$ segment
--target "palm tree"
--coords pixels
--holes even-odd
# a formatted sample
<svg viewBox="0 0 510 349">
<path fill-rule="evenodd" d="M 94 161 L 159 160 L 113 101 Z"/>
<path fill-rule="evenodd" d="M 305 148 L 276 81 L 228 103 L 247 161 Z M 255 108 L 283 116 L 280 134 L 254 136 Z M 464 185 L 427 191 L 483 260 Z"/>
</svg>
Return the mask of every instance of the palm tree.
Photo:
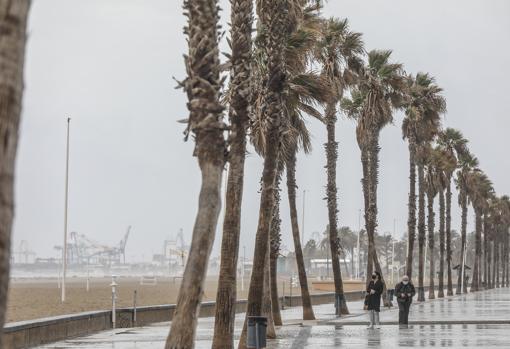
<svg viewBox="0 0 510 349">
<path fill-rule="evenodd" d="M 401 92 L 404 87 L 404 80 L 402 76 L 402 65 L 397 63 L 390 63 L 391 51 L 381 51 L 373 50 L 368 53 L 368 65 L 361 69 L 358 82 L 351 92 L 351 99 L 342 99 L 342 108 L 346 111 L 347 115 L 357 120 L 357 139 L 361 152 L 361 159 L 363 172 L 362 185 L 364 194 L 365 210 L 365 222 L 368 238 L 368 251 L 367 276 L 371 274 L 374 267 L 382 276 L 382 271 L 377 256 L 374 241 L 377 224 L 377 192 L 379 157 L 379 135 L 382 128 L 393 121 L 393 111 L 401 105 Z M 383 277 L 384 290 L 386 286 Z M 386 296 L 384 303 L 388 304 Z"/>
<path fill-rule="evenodd" d="M 295 11 L 293 7 L 299 7 L 295 3 L 282 0 L 265 1 L 257 0 L 258 29 L 257 48 L 260 54 L 258 65 L 260 80 L 260 91 L 258 91 L 257 113 L 259 113 L 264 131 L 261 146 L 264 151 L 264 162 L 261 183 L 261 196 L 253 262 L 253 268 L 250 283 L 246 316 L 239 344 L 240 349 L 246 348 L 246 321 L 249 316 L 260 316 L 262 312 L 263 298 L 263 287 L 266 259 L 269 248 L 271 219 L 273 218 L 275 181 L 277 177 L 278 160 L 282 131 L 280 127 L 284 118 L 284 111 L 283 94 L 286 83 L 285 51 L 288 35 L 288 30 L 295 18 L 291 16 Z"/>
<path fill-rule="evenodd" d="M 482 240 L 482 220 L 483 212 L 487 209 L 489 202 L 488 202 L 493 193 L 492 184 L 486 175 L 481 171 L 476 169 L 469 173 L 466 179 L 467 184 L 469 201 L 472 203 L 475 214 L 475 256 L 472 281 L 471 286 L 471 292 L 480 290 L 481 276 Z"/>
<path fill-rule="evenodd" d="M 316 104 L 323 104 L 329 99 L 330 91 L 325 79 L 311 71 L 307 71 L 307 63 L 312 54 L 318 38 L 320 22 L 316 14 L 317 7 L 311 6 L 304 9 L 302 18 L 297 28 L 290 36 L 287 48 L 286 59 L 288 79 L 289 83 L 286 89 L 285 109 L 286 115 L 282 143 L 282 151 L 281 158 L 285 162 L 287 178 L 287 189 L 293 239 L 301 291 L 304 320 L 314 320 L 315 317 L 309 292 L 300 236 L 296 200 L 296 173 L 297 153 L 302 149 L 306 154 L 311 151 L 310 135 L 304 120 L 305 114 L 324 122 L 320 112 L 315 108 Z"/>
<path fill-rule="evenodd" d="M 460 271 L 458 275 L 456 294 L 459 294 L 467 292 L 467 285 L 463 282 L 464 288 L 461 290 L 463 270 L 464 268 L 464 257 L 466 242 L 467 213 L 468 205 L 468 184 L 467 182 L 469 173 L 473 170 L 478 167 L 478 161 L 470 152 L 459 156 L 459 163 L 460 167 L 457 173 L 456 183 L 459 194 L 458 202 L 462 212 L 461 215 L 461 244 L 459 254 L 459 259 Z"/>
<path fill-rule="evenodd" d="M 451 203 L 452 195 L 451 184 L 454 173 L 458 166 L 458 157 L 462 156 L 468 152 L 467 145 L 467 140 L 465 139 L 460 131 L 450 128 L 448 128 L 439 134 L 438 143 L 439 147 L 445 152 L 445 156 L 448 158 L 447 163 L 448 165 L 445 169 L 446 180 L 445 215 L 446 254 L 447 270 L 447 295 L 449 296 L 453 295 L 452 268 L 452 242 L 451 219 Z"/>
<path fill-rule="evenodd" d="M 326 81 L 320 76 L 311 71 L 307 71 L 307 63 L 317 40 L 318 32 L 318 20 L 315 6 L 303 8 L 300 21 L 289 35 L 285 52 L 285 57 L 287 77 L 287 83 L 284 88 L 286 96 L 284 103 L 284 111 L 285 117 L 280 128 L 283 130 L 280 143 L 279 162 L 287 168 L 287 188 L 295 252 L 301 289 L 303 309 L 303 319 L 308 320 L 316 319 L 313 312 L 302 251 L 297 212 L 296 199 L 296 184 L 295 171 L 297 158 L 296 154 L 301 149 L 306 153 L 311 152 L 311 144 L 309 132 L 304 121 L 305 113 L 322 121 L 322 117 L 314 105 L 326 102 L 330 94 Z M 262 136 L 265 131 L 259 118 L 254 125 L 253 136 L 254 145 L 258 152 L 263 154 L 265 150 Z M 274 293 L 277 293 L 276 274 L 272 279 Z M 275 187 L 279 187 L 279 177 Z M 273 306 L 274 312 L 276 313 L 276 306 Z M 281 322 L 276 314 L 277 321 Z"/>
<path fill-rule="evenodd" d="M 437 164 L 436 170 L 439 199 L 439 251 L 438 294 L 439 299 L 444 297 L 444 273 L 446 245 L 448 245 L 448 249 L 451 249 L 451 237 L 448 238 L 448 242 L 446 243 L 445 221 L 446 217 L 445 200 L 445 192 L 449 185 L 449 179 L 448 175 L 454 171 L 456 166 L 456 159 L 448 152 L 439 145 L 435 149 Z M 451 268 L 450 270 L 450 284 L 451 282 Z M 449 262 L 448 265 L 450 267 Z"/>
<path fill-rule="evenodd" d="M 230 135 L 229 170 L 226 195 L 225 214 L 221 252 L 220 270 L 216 300 L 216 308 L 214 334 L 212 349 L 234 349 L 234 344 L 233 338 L 235 317 L 235 307 L 237 296 L 236 281 L 239 246 L 240 226 L 244 176 L 244 165 L 246 149 L 246 131 L 249 118 L 248 113 L 250 97 L 252 29 L 253 17 L 253 0 L 231 0 L 231 44 L 232 48 L 230 80 L 229 113 L 231 128 Z"/>
<path fill-rule="evenodd" d="M 334 96 L 327 102 L 325 114 L 328 141 L 325 145 L 327 161 L 327 193 L 329 232 L 329 236 L 332 259 L 332 265 L 335 287 L 337 315 L 349 313 L 344 295 L 342 276 L 338 254 L 340 247 L 337 230 L 338 211 L 337 198 L 336 172 L 338 153 L 338 145 L 335 135 L 335 130 L 337 118 L 337 106 L 343 95 L 344 90 L 350 83 L 351 71 L 361 66 L 358 56 L 363 53 L 363 43 L 361 39 L 361 34 L 349 31 L 348 20 L 329 19 L 324 25 L 322 39 L 318 44 L 317 57 L 323 68 L 323 74 L 328 81 Z"/>
<path fill-rule="evenodd" d="M 510 245 L 509 247 L 510 241 L 509 237 L 510 221 L 510 196 L 505 195 L 500 198 L 500 200 L 502 203 L 502 220 L 504 224 L 503 235 L 503 261 L 502 259 L 503 267 L 503 280 L 502 287 L 510 287 L 509 272 L 509 259 Z"/>
<path fill-rule="evenodd" d="M 426 174 L 425 189 L 427 196 L 428 224 L 428 234 L 429 260 L 430 265 L 429 272 L 429 299 L 435 299 L 435 291 L 434 282 L 435 275 L 434 244 L 435 215 L 434 210 L 434 199 L 438 192 L 439 180 L 439 158 L 440 154 L 437 153 L 433 147 L 427 147 L 426 164 Z"/>
<path fill-rule="evenodd" d="M 423 275 L 424 268 L 425 226 L 425 196 L 424 153 L 426 148 L 438 133 L 440 128 L 440 115 L 446 111 L 446 101 L 441 95 L 442 89 L 437 86 L 433 77 L 426 73 L 417 73 L 415 77 L 407 76 L 406 98 L 404 100 L 405 118 L 402 125 L 403 137 L 408 139 L 410 170 L 410 186 L 408 206 L 408 251 L 406 267 L 408 276 L 412 277 L 414 254 L 414 244 L 416 233 L 416 168 L 418 171 L 418 220 L 419 266 L 418 301 L 424 301 Z"/>
<path fill-rule="evenodd" d="M 14 214 L 14 187 L 15 165 L 23 90 L 23 77 L 26 39 L 26 27 L 30 4 L 30 0 L 20 0 L 14 1 L 0 0 L 0 27 L 2 31 L 0 42 L 0 65 L 2 78 L 0 82 L 0 136 L 2 140 L 0 147 L 1 156 L 0 161 L 0 195 L 2 199 L 0 226 L 0 328 L 2 328 L 5 322 L 10 262 L 10 249 L 11 233 Z M 0 334 L 0 347 L 2 347 L 2 334 Z"/>
<path fill-rule="evenodd" d="M 209 257 L 212 246 L 221 205 L 221 193 L 222 175 L 225 162 L 226 144 L 224 137 L 225 126 L 222 121 L 223 107 L 218 99 L 222 84 L 220 76 L 218 13 L 218 5 L 216 0 L 186 0 L 183 5 L 188 19 L 188 25 L 185 31 L 188 36 L 189 54 L 186 58 L 187 78 L 182 84 L 188 97 L 190 114 L 188 124 L 188 130 L 194 133 L 196 144 L 194 153 L 197 157 L 202 174 L 202 185 L 199 200 L 199 207 L 193 231 L 192 242 L 174 314 L 170 332 L 166 342 L 166 349 L 193 348 L 198 315 Z"/>
</svg>

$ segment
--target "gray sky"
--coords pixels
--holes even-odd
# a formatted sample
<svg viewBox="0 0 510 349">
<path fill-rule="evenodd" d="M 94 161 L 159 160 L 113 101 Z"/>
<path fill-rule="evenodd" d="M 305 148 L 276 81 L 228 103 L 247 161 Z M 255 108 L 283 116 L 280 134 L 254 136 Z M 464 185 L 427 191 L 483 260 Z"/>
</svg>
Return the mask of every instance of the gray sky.
<svg viewBox="0 0 510 349">
<path fill-rule="evenodd" d="M 151 255 L 161 251 L 163 240 L 183 228 L 188 243 L 196 211 L 200 175 L 195 159 L 191 156 L 193 144 L 183 142 L 183 126 L 175 121 L 187 116 L 183 91 L 174 89 L 173 77 L 182 78 L 184 74 L 182 55 L 186 50 L 180 0 L 34 0 L 30 22 L 26 69 L 26 86 L 17 171 L 17 211 L 14 232 L 14 250 L 23 239 L 41 256 L 55 255 L 54 246 L 62 243 L 63 226 L 65 138 L 66 116 L 72 116 L 69 229 L 87 234 L 93 239 L 106 243 L 118 243 L 128 225 L 134 226 L 127 248 L 127 260 L 149 260 Z M 445 124 L 462 130 L 499 194 L 510 193 L 510 160 L 506 155 L 510 110 L 507 98 L 510 75 L 510 2 L 505 0 L 391 1 L 330 0 L 323 15 L 349 18 L 352 29 L 363 33 L 367 48 L 393 49 L 395 59 L 403 63 L 408 72 L 426 71 L 434 75 L 444 90 L 449 105 Z M 397 115 L 395 124 L 382 132 L 381 173 L 379 196 L 379 232 L 393 231 L 393 221 L 397 218 L 397 235 L 406 230 L 408 181 L 408 152 L 400 131 L 401 115 Z M 324 127 L 312 120 L 309 125 L 314 137 L 314 153 L 298 159 L 299 214 L 303 189 L 307 189 L 305 231 L 307 239 L 314 231 L 323 231 L 327 223 L 325 184 Z M 340 151 L 338 172 L 340 224 L 358 228 L 358 211 L 362 206 L 361 169 L 353 122 L 341 119 L 337 128 Z M 261 159 L 253 153 L 247 157 L 241 241 L 250 257 L 258 215 Z M 284 243 L 292 251 L 287 204 L 284 199 L 282 208 Z M 223 23 L 229 19 L 228 0 L 221 0 Z M 453 228 L 459 225 L 458 208 L 454 205 Z M 213 253 L 218 254 L 220 239 L 219 228 Z"/>
</svg>

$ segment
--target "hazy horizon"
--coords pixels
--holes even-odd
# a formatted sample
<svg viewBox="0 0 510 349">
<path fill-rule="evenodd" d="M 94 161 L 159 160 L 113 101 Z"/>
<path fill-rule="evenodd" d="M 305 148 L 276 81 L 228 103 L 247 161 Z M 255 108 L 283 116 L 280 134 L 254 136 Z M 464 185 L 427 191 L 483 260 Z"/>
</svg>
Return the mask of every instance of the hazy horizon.
<svg viewBox="0 0 510 349">
<path fill-rule="evenodd" d="M 102 243 L 115 244 L 122 238 L 128 225 L 132 227 L 126 255 L 128 261 L 151 260 L 152 254 L 161 252 L 164 239 L 174 235 L 182 228 L 189 244 L 197 205 L 200 175 L 196 160 L 192 157 L 193 141 L 183 142 L 183 126 L 176 121 L 187 117 L 186 98 L 173 79 L 184 77 L 183 55 L 187 50 L 182 28 L 185 23 L 180 1 L 146 0 L 34 0 L 30 18 L 25 75 L 25 88 L 16 178 L 16 213 L 12 248 L 15 252 L 22 240 L 26 240 L 39 257 L 56 256 L 55 245 L 62 245 L 63 225 L 66 118 L 71 117 L 71 138 L 69 230 L 83 233 Z M 443 125 L 460 129 L 470 141 L 469 146 L 492 181 L 498 195 L 510 194 L 510 184 L 506 177 L 510 167 L 508 158 L 501 156 L 510 124 L 510 108 L 505 101 L 510 79 L 510 2 L 503 0 L 438 1 L 416 2 L 393 0 L 383 3 L 346 0 L 326 2 L 324 16 L 348 17 L 353 30 L 362 32 L 367 49 L 393 49 L 393 60 L 403 63 L 407 72 L 429 71 L 443 89 L 449 107 Z M 407 143 L 402 139 L 400 127 L 402 115 L 397 113 L 394 125 L 384 129 L 381 136 L 381 159 L 379 189 L 379 233 L 392 232 L 395 218 L 397 235 L 403 235 L 407 226 L 408 166 Z M 325 127 L 314 121 L 310 121 L 314 150 L 309 156 L 299 155 L 297 171 L 299 221 L 301 225 L 302 191 L 306 191 L 305 240 L 314 232 L 323 232 L 327 224 L 325 161 L 324 149 Z M 360 153 L 355 138 L 353 122 L 342 117 L 337 127 L 339 146 L 338 178 L 340 212 L 339 225 L 358 229 L 359 210 L 362 206 Z M 251 258 L 259 208 L 259 183 L 262 167 L 262 159 L 251 151 L 247 158 L 243 207 L 241 246 L 245 245 Z M 282 194 L 283 243 L 289 251 L 293 249 L 285 189 Z M 459 229 L 460 217 L 455 194 L 453 202 L 452 228 Z M 228 31 L 229 3 L 221 0 L 223 28 Z M 213 255 L 218 255 L 222 228 L 219 220 Z M 473 228 L 471 208 L 468 230 Z"/>
</svg>

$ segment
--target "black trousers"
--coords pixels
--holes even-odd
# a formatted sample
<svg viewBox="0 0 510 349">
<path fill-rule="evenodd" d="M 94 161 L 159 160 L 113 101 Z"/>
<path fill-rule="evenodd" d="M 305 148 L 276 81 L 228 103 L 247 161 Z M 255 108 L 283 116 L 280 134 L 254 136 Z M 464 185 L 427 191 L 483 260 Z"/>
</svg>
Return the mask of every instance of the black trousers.
<svg viewBox="0 0 510 349">
<path fill-rule="evenodd" d="M 398 301 L 399 311 L 399 324 L 408 324 L 408 319 L 411 302 L 409 301 Z"/>
</svg>

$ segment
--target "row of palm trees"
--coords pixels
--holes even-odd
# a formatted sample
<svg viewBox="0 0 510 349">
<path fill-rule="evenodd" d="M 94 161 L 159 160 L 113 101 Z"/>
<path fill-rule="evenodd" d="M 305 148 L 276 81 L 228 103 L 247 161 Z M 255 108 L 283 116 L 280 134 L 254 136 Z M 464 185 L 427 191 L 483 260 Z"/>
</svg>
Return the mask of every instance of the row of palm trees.
<svg viewBox="0 0 510 349">
<path fill-rule="evenodd" d="M 226 163 L 228 167 L 221 263 L 213 348 L 233 348 L 234 317 L 236 298 L 236 268 L 238 257 L 245 154 L 248 138 L 264 160 L 259 217 L 255 241 L 254 264 L 248 297 L 247 316 L 267 314 L 270 324 L 270 334 L 275 335 L 271 325 L 280 323 L 276 281 L 276 267 L 280 238 L 280 188 L 282 176 L 286 170 L 288 199 L 303 303 L 303 319 L 313 319 L 314 315 L 309 295 L 295 202 L 297 151 L 311 151 L 310 140 L 304 118 L 310 116 L 324 122 L 327 139 L 325 144 L 327 177 L 328 233 L 332 259 L 338 315 L 348 312 L 343 295 L 342 276 L 338 257 L 341 247 L 337 226 L 338 218 L 336 173 L 338 150 L 335 130 L 339 109 L 357 122 L 356 135 L 361 154 L 365 225 L 368 241 L 367 276 L 375 269 L 382 274 L 375 243 L 377 228 L 377 194 L 381 129 L 394 121 L 395 111 L 404 110 L 403 137 L 408 141 L 410 170 L 407 274 L 412 277 L 416 230 L 418 234 L 418 279 L 419 299 L 424 300 L 424 255 L 427 230 L 430 255 L 435 251 L 435 223 L 434 200 L 439 196 L 439 297 L 444 295 L 444 268 L 447 274 L 447 294 L 453 294 L 451 230 L 452 180 L 456 186 L 462 211 L 461 242 L 459 253 L 460 268 L 464 268 L 468 205 L 475 211 L 475 255 L 472 290 L 509 283 L 508 257 L 509 253 L 510 198 L 496 196 L 490 181 L 479 167 L 476 157 L 468 150 L 467 141 L 458 130 L 441 128 L 441 116 L 446 110 L 446 103 L 433 77 L 425 73 L 405 74 L 402 64 L 391 62 L 391 51 L 365 51 L 361 34 L 350 30 L 347 20 L 325 19 L 320 16 L 321 3 L 317 0 L 244 0 L 231 0 L 230 52 L 227 65 L 220 62 L 219 42 L 221 38 L 218 0 L 184 0 L 188 53 L 185 57 L 186 79 L 179 84 L 187 94 L 189 114 L 187 132 L 195 138 L 195 150 L 202 176 L 199 204 L 189 256 L 166 348 L 192 348 L 208 262 L 220 211 L 222 176 Z M 29 0 L 0 0 L 0 62 L 2 78 L 0 84 L 0 197 L 0 325 L 4 324 L 9 273 L 10 240 L 13 216 L 13 181 L 23 86 L 23 69 Z M 430 286 L 434 286 L 435 258 L 430 258 Z M 224 91 L 225 67 L 230 70 L 229 88 Z M 239 347 L 245 348 L 246 322 Z M 461 293 L 462 278 L 459 272 L 456 293 Z M 253 37 L 254 9 L 257 16 L 256 33 Z M 228 123 L 222 116 L 228 109 Z"/>
<path fill-rule="evenodd" d="M 268 335 L 275 336 L 274 324 L 281 325 L 276 282 L 276 265 L 280 242 L 280 190 L 282 175 L 286 172 L 291 224 L 303 303 L 303 319 L 314 319 L 308 288 L 296 208 L 296 152 L 311 150 L 310 138 L 304 119 L 312 117 L 324 122 L 327 140 L 325 144 L 327 177 L 328 236 L 331 251 L 338 315 L 349 313 L 343 295 L 342 276 L 338 257 L 341 247 L 338 231 L 338 214 L 336 172 L 338 157 L 338 145 L 335 132 L 339 108 L 357 123 L 356 134 L 361 155 L 365 226 L 368 241 L 367 276 L 375 269 L 383 275 L 375 244 L 377 228 L 377 195 L 381 130 L 393 122 L 397 110 L 406 113 L 402 125 L 403 138 L 408 141 L 410 172 L 408 231 L 407 274 L 412 278 L 416 231 L 418 246 L 418 300 L 424 300 L 424 254 L 428 227 L 428 246 L 431 257 L 435 250 L 435 223 L 434 200 L 439 196 L 439 296 L 444 296 L 444 273 L 446 260 L 447 294 L 453 294 L 452 277 L 451 214 L 452 180 L 456 183 L 462 214 L 460 259 L 463 269 L 468 203 L 474 205 L 476 221 L 476 255 L 472 290 L 480 289 L 482 277 L 486 285 L 490 285 L 496 274 L 490 267 L 489 261 L 502 258 L 503 275 L 507 275 L 509 210 L 508 197 L 497 198 L 487 177 L 478 167 L 477 159 L 468 151 L 467 142 L 458 130 L 441 128 L 441 119 L 446 110 L 446 102 L 432 76 L 426 73 L 406 74 L 402 64 L 392 62 L 390 50 L 365 50 L 361 34 L 350 30 L 347 20 L 321 18 L 321 1 L 297 0 L 256 0 L 231 0 L 230 54 L 228 64 L 222 65 L 219 60 L 218 0 L 184 0 L 184 7 L 188 22 L 185 32 L 188 37 L 189 52 L 186 56 L 187 77 L 181 84 L 187 94 L 190 113 L 187 130 L 195 135 L 196 151 L 202 175 L 202 187 L 190 254 L 166 348 L 192 348 L 206 270 L 219 212 L 221 178 L 224 165 L 229 164 L 213 348 L 233 348 L 234 317 L 236 298 L 236 267 L 238 258 L 244 162 L 248 138 L 264 160 L 260 192 L 260 206 L 246 316 L 266 315 L 269 320 Z M 435 258 L 430 258 L 430 298 L 434 297 Z M 223 92 L 221 70 L 226 65 L 230 71 L 229 88 Z M 238 348 L 246 348 L 246 320 Z M 252 35 L 254 8 L 257 16 L 256 35 Z M 228 109 L 228 124 L 221 118 L 224 108 Z M 456 288 L 459 294 L 462 281 L 459 275 Z M 485 255 L 482 261 L 482 235 Z"/>
</svg>

